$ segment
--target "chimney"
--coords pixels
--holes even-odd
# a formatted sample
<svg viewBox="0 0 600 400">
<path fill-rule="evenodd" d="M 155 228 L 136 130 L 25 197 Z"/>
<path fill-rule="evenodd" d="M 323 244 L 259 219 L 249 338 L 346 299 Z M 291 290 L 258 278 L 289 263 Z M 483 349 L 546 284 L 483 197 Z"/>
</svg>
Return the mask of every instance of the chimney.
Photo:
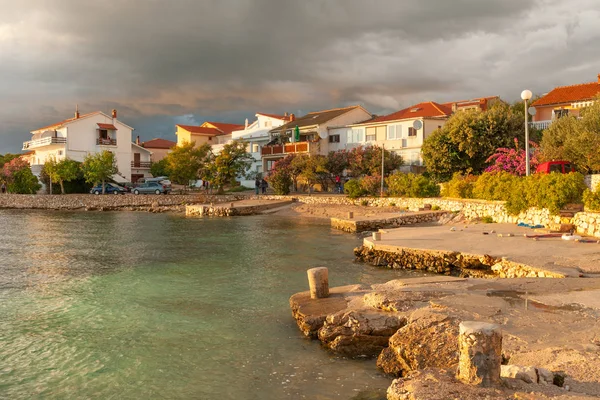
<svg viewBox="0 0 600 400">
<path fill-rule="evenodd" d="M 249 124 L 248 118 L 246 118 L 245 121 L 245 129 L 249 128 L 248 127 L 248 123 Z"/>
<path fill-rule="evenodd" d="M 292 112 L 289 116 L 289 118 L 290 122 L 295 120 L 295 116 Z"/>
<path fill-rule="evenodd" d="M 452 106 L 452 112 L 454 113 L 456 112 L 458 107 L 457 108 L 457 103 L 453 103 Z"/>
<path fill-rule="evenodd" d="M 288 115 L 287 111 L 286 113 L 285 111 L 284 116 L 287 120 Z"/>
<path fill-rule="evenodd" d="M 139 134 L 136 138 L 136 142 L 134 142 L 138 145 L 140 145 L 140 137 Z"/>
<path fill-rule="evenodd" d="M 78 110 L 78 105 L 76 105 L 75 118 L 76 119 L 77 119 L 80 117 L 79 108 Z"/>
<path fill-rule="evenodd" d="M 600 74 L 598 74 L 598 82 L 600 85 Z"/>
<path fill-rule="evenodd" d="M 117 111 L 118 110 L 114 109 L 112 111 L 112 118 L 115 119 L 117 118 Z"/>
</svg>

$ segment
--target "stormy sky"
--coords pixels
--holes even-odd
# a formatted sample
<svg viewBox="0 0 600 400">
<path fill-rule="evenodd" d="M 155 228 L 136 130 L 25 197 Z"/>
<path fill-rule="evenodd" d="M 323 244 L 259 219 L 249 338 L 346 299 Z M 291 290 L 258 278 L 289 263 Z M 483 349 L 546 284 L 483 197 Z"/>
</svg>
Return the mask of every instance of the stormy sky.
<svg viewBox="0 0 600 400">
<path fill-rule="evenodd" d="M 0 152 L 19 152 L 22 142 L 29 139 L 31 130 L 72 116 L 77 103 L 82 113 L 118 109 L 120 119 L 134 127 L 143 140 L 158 136 L 174 140 L 175 123 L 199 124 L 206 120 L 241 123 L 256 112 L 302 114 L 310 111 L 360 103 L 372 112 L 383 115 L 421 101 L 448 101 L 495 95 L 513 102 L 525 87 L 540 95 L 556 86 L 595 81 L 600 70 L 600 0 L 167 0 L 0 0 Z"/>
</svg>

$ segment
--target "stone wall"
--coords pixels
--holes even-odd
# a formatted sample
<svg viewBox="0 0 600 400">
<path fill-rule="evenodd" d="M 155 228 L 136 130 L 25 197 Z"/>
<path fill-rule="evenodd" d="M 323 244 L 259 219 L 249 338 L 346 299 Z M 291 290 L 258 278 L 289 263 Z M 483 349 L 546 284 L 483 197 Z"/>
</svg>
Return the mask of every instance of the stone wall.
<svg viewBox="0 0 600 400">
<path fill-rule="evenodd" d="M 600 174 L 594 174 L 590 175 L 586 175 L 584 178 L 585 183 L 590 190 L 595 191 L 597 191 L 596 190 L 600 184 Z"/>
<path fill-rule="evenodd" d="M 225 203 L 205 205 L 187 205 L 185 210 L 186 212 L 186 216 L 215 216 L 219 217 L 232 216 L 243 216 L 259 214 L 267 210 L 283 206 L 291 203 L 292 201 L 288 199 L 288 200 L 279 201 L 275 203 L 263 204 L 251 206 L 235 206 L 234 203 Z"/>
<path fill-rule="evenodd" d="M 352 233 L 368 231 L 374 231 L 383 228 L 392 228 L 407 225 L 436 221 L 449 213 L 446 211 L 425 211 L 427 212 L 412 213 L 408 213 L 395 217 L 378 219 L 356 220 L 351 219 L 331 218 L 331 224 L 332 228 Z"/>
<path fill-rule="evenodd" d="M 34 195 L 0 194 L 0 208 L 23 209 L 82 210 L 132 210 L 154 208 L 154 209 L 171 208 L 182 209 L 186 204 L 231 202 L 245 197 L 238 195 L 214 196 L 207 196 L 199 194 L 179 195 L 134 195 L 130 194 L 124 195 L 102 195 L 80 194 L 56 195 Z"/>
</svg>

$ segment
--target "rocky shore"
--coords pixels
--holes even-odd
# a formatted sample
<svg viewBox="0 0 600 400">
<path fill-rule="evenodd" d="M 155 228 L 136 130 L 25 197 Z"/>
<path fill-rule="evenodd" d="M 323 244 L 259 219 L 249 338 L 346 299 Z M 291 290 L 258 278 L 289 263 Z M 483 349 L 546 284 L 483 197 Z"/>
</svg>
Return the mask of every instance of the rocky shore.
<svg viewBox="0 0 600 400">
<path fill-rule="evenodd" d="M 297 293 L 290 298 L 291 309 L 300 329 L 306 336 L 317 339 L 330 351 L 350 357 L 377 357 L 377 367 L 395 379 L 388 391 L 388 399 L 496 399 L 519 398 L 535 399 L 556 398 L 593 398 L 600 395 L 600 304 L 597 299 L 600 292 L 600 279 L 481 279 L 435 276 L 431 277 L 396 280 L 384 284 L 368 286 L 354 285 L 332 289 L 329 298 L 311 300 L 309 292 Z M 502 328 L 502 385 L 494 388 L 471 387 L 457 381 L 455 375 L 459 359 L 459 324 L 463 321 L 482 321 L 497 324 Z"/>
</svg>

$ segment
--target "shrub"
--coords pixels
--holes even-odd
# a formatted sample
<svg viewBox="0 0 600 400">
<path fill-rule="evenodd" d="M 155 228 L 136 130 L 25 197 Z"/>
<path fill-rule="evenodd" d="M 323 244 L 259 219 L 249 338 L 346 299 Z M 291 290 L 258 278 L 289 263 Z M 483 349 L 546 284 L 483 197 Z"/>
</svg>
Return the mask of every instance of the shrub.
<svg viewBox="0 0 600 400">
<path fill-rule="evenodd" d="M 360 185 L 366 195 L 376 196 L 380 193 L 381 185 L 381 176 L 376 175 L 372 176 L 367 175 L 360 179 Z"/>
<path fill-rule="evenodd" d="M 437 211 L 441 209 L 440 206 L 436 205 L 433 205 L 432 207 L 432 211 Z"/>
<path fill-rule="evenodd" d="M 477 199 L 504 201 L 508 200 L 510 194 L 519 180 L 519 178 L 507 172 L 502 171 L 500 172 L 487 172 L 478 177 L 477 180 L 473 183 L 472 196 Z"/>
<path fill-rule="evenodd" d="M 435 197 L 439 195 L 439 186 L 423 175 L 416 175 L 412 173 L 405 174 L 405 173 L 398 172 L 389 176 L 386 180 L 389 194 L 393 196 L 408 197 Z"/>
<path fill-rule="evenodd" d="M 269 175 L 266 179 L 274 190 L 275 194 L 280 195 L 286 195 L 290 193 L 290 187 L 292 184 L 292 179 L 289 172 L 286 168 L 282 168 L 278 169 L 273 169 Z"/>
<path fill-rule="evenodd" d="M 481 218 L 481 221 L 484 223 L 493 223 L 495 222 L 493 218 L 490 216 L 485 216 Z"/>
<path fill-rule="evenodd" d="M 473 189 L 474 183 L 477 179 L 477 177 L 470 175 L 464 175 L 464 176 L 460 173 L 455 173 L 450 181 L 445 183 L 442 193 L 442 196 L 446 197 L 461 198 L 473 198 Z"/>
<path fill-rule="evenodd" d="M 239 185 L 229 188 L 226 192 L 230 193 L 234 193 L 248 191 L 253 189 L 246 187 L 242 185 Z"/>
<path fill-rule="evenodd" d="M 556 214 L 569 203 L 582 203 L 583 193 L 586 189 L 583 175 L 579 173 L 571 173 L 567 174 L 555 173 L 549 174 L 535 174 L 527 178 L 528 181 L 535 181 L 535 183 L 530 185 L 530 189 L 534 188 L 538 190 L 527 192 L 531 199 L 532 205 L 539 208 L 547 208 L 552 214 Z"/>
<path fill-rule="evenodd" d="M 366 194 L 359 181 L 355 179 L 350 179 L 344 186 L 344 191 L 348 196 L 350 198 L 357 198 L 362 196 Z"/>
<path fill-rule="evenodd" d="M 583 194 L 583 200 L 585 207 L 586 211 L 596 212 L 600 212 L 600 192 L 597 192 L 586 189 Z"/>
<path fill-rule="evenodd" d="M 368 206 L 369 202 L 368 204 L 368 200 L 361 200 L 360 205 L 363 206 Z"/>
</svg>

